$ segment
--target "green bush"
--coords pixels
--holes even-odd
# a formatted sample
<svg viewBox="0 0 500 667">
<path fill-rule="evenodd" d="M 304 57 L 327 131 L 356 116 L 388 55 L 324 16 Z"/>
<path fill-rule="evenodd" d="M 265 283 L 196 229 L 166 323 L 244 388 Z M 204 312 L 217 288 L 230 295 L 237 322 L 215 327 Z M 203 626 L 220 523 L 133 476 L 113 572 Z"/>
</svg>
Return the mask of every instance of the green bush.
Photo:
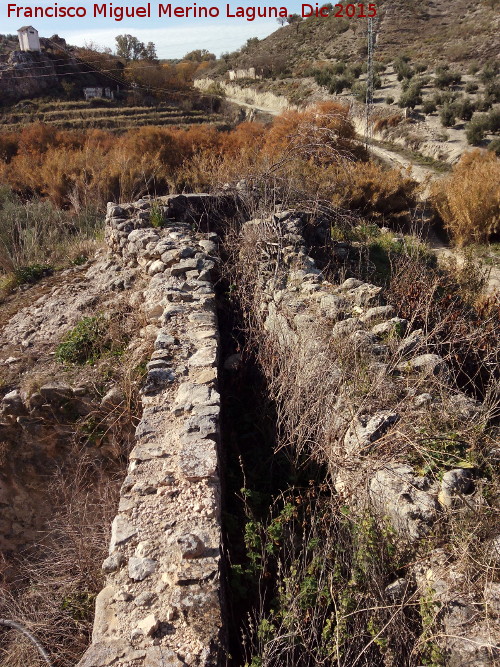
<svg viewBox="0 0 500 667">
<path fill-rule="evenodd" d="M 327 87 L 330 83 L 332 77 L 332 73 L 329 67 L 322 69 L 316 69 L 313 75 L 316 82 L 319 86 Z"/>
<path fill-rule="evenodd" d="M 390 96 L 389 96 L 385 98 L 385 103 L 389 105 L 391 105 L 395 102 L 394 97 Z"/>
<path fill-rule="evenodd" d="M 493 109 L 489 112 L 488 117 L 488 128 L 490 132 L 495 133 L 500 132 L 500 109 L 496 108 L 498 109 Z"/>
<path fill-rule="evenodd" d="M 496 139 L 492 140 L 488 146 L 488 150 L 493 152 L 498 156 L 500 157 L 500 138 L 494 138 Z"/>
<path fill-rule="evenodd" d="M 330 94 L 338 94 L 342 93 L 344 89 L 351 87 L 352 81 L 349 77 L 345 76 L 333 76 L 330 80 L 328 88 Z"/>
<path fill-rule="evenodd" d="M 493 104 L 500 102 L 500 81 L 497 79 L 488 82 L 485 86 L 485 92 L 486 96 L 491 102 Z"/>
<path fill-rule="evenodd" d="M 488 98 L 484 97 L 479 97 L 476 101 L 475 103 L 475 107 L 477 111 L 482 112 L 487 112 L 492 106 L 492 101 Z"/>
<path fill-rule="evenodd" d="M 360 63 L 356 63 L 349 65 L 346 72 L 349 77 L 350 76 L 355 79 L 358 79 L 361 74 L 363 70 L 363 65 Z"/>
<path fill-rule="evenodd" d="M 393 64 L 394 69 L 397 75 L 398 81 L 403 81 L 403 79 L 410 79 L 414 76 L 414 72 L 410 66 L 408 62 L 409 60 L 407 56 L 403 56 L 396 59 Z"/>
<path fill-rule="evenodd" d="M 35 283 L 45 276 L 52 274 L 53 270 L 52 268 L 46 265 L 32 264 L 34 265 L 22 266 L 14 270 L 15 279 L 17 284 Z"/>
<path fill-rule="evenodd" d="M 365 82 L 356 81 L 352 87 L 352 93 L 357 101 L 364 102 L 366 99 L 367 87 Z"/>
<path fill-rule="evenodd" d="M 470 98 L 466 97 L 459 100 L 454 103 L 453 108 L 458 118 L 465 121 L 470 121 L 474 112 L 475 107 Z"/>
<path fill-rule="evenodd" d="M 398 104 L 401 108 L 409 108 L 413 109 L 417 105 L 422 103 L 422 96 L 420 90 L 417 88 L 410 87 L 405 91 L 401 95 Z"/>
<path fill-rule="evenodd" d="M 423 103 L 422 109 L 424 114 L 428 115 L 429 114 L 434 113 L 437 109 L 437 107 L 435 103 L 432 99 L 425 99 Z"/>
<path fill-rule="evenodd" d="M 337 75 L 344 74 L 346 70 L 346 63 L 339 61 L 340 62 L 333 63 L 330 68 L 331 73 Z"/>
<path fill-rule="evenodd" d="M 485 65 L 480 75 L 479 74 L 479 79 L 485 84 L 490 81 L 496 78 L 499 70 L 499 66 L 497 62 L 490 62 Z"/>
<path fill-rule="evenodd" d="M 471 93 L 476 93 L 479 87 L 477 83 L 473 82 L 468 82 L 465 87 L 465 91 L 470 94 Z"/>
<path fill-rule="evenodd" d="M 466 128 L 466 135 L 468 143 L 472 145 L 477 145 L 481 143 L 484 139 L 485 135 L 489 128 L 489 123 L 488 116 L 484 115 L 478 116 L 479 115 L 474 115 L 471 121 Z"/>
<path fill-rule="evenodd" d="M 453 107 L 449 105 L 445 105 L 440 113 L 440 118 L 441 122 L 444 127 L 450 127 L 454 125 L 456 120 L 455 111 Z"/>
<path fill-rule="evenodd" d="M 439 68 L 436 72 L 435 84 L 438 88 L 443 89 L 448 88 L 453 85 L 458 85 L 461 81 L 461 74 L 457 72 L 450 71 L 446 69 Z"/>
<path fill-rule="evenodd" d="M 66 333 L 61 342 L 57 347 L 55 353 L 55 357 L 59 362 L 69 364 L 79 364 L 92 363 L 100 357 L 106 351 L 111 350 L 112 343 L 108 335 L 108 328 L 102 314 L 95 316 L 82 318 L 73 329 Z"/>
</svg>

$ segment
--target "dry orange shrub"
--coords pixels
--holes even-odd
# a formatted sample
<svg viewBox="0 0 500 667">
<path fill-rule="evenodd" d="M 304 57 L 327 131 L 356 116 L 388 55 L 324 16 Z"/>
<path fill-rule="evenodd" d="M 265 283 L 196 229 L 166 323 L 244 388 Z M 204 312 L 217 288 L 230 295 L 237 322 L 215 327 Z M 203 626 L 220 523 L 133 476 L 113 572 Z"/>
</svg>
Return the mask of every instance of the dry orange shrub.
<svg viewBox="0 0 500 667">
<path fill-rule="evenodd" d="M 400 124 L 403 120 L 402 114 L 398 113 L 384 116 L 381 116 L 375 119 L 374 124 L 374 132 L 381 132 L 389 128 L 393 128 Z"/>
<path fill-rule="evenodd" d="M 367 214 L 384 214 L 399 212 L 414 206 L 419 185 L 411 178 L 410 174 L 397 169 L 385 170 L 379 165 L 372 162 L 358 162 L 349 164 L 343 169 L 337 169 L 335 191 L 331 201 L 336 205 L 361 211 Z"/>
<path fill-rule="evenodd" d="M 276 118 L 266 137 L 263 152 L 278 161 L 289 155 L 297 154 L 306 159 L 313 159 L 324 164 L 338 162 L 340 158 L 352 156 L 357 150 L 353 142 L 355 135 L 354 127 L 348 117 L 348 108 L 340 104 L 329 102 L 323 102 L 302 112 L 296 111 L 287 111 Z"/>
<path fill-rule="evenodd" d="M 18 140 L 19 138 L 17 134 L 8 132 L 10 133 L 0 133 L 0 166 L 2 162 L 9 162 L 16 154 L 18 150 Z"/>
<path fill-rule="evenodd" d="M 101 205 L 110 200 L 118 201 L 131 200 L 145 194 L 163 194 L 167 192 L 205 189 L 241 179 L 275 179 L 307 197 L 317 197 L 370 213 L 380 213 L 409 204 L 416 186 L 409 178 L 394 170 L 386 173 L 377 165 L 355 161 L 366 157 L 365 150 L 356 143 L 354 128 L 349 119 L 347 107 L 332 103 L 322 103 L 303 112 L 290 111 L 277 118 L 270 126 L 246 122 L 227 132 L 219 132 L 213 126 L 199 125 L 186 129 L 149 126 L 134 129 L 119 135 L 100 130 L 64 132 L 39 124 L 28 127 L 21 132 L 9 160 L 0 161 L 0 178 L 20 193 L 49 197 L 57 206 L 78 208 L 89 205 Z"/>
<path fill-rule="evenodd" d="M 431 198 L 434 206 L 457 245 L 486 242 L 494 234 L 500 230 L 500 159 L 492 152 L 477 150 L 464 154 L 450 175 L 434 182 L 431 189 Z"/>
</svg>

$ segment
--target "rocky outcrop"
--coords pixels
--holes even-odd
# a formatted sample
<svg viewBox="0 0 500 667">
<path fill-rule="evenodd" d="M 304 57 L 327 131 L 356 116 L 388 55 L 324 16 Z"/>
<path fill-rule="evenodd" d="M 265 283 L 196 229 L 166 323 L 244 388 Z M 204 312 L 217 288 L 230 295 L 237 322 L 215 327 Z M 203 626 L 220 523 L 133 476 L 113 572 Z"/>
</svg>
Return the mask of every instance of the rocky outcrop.
<svg viewBox="0 0 500 667">
<path fill-rule="evenodd" d="M 217 81 L 217 85 L 219 85 L 229 100 L 234 102 L 252 106 L 271 113 L 279 113 L 286 110 L 293 109 L 297 109 L 296 105 L 291 104 L 285 97 L 278 96 L 273 93 L 266 91 L 260 91 L 252 87 L 242 87 L 238 85 L 224 81 Z M 202 91 L 207 91 L 214 85 L 215 81 L 208 78 L 199 78 L 194 81 L 194 86 Z"/>
<path fill-rule="evenodd" d="M 0 65 L 0 87 L 2 91 L 2 102 L 13 102 L 24 98 L 35 97 L 59 87 L 59 83 L 54 62 L 45 53 L 25 52 L 14 51 L 10 56 L 8 62 Z"/>
<path fill-rule="evenodd" d="M 216 198 L 199 195 L 164 198 L 155 203 L 153 210 L 149 199 L 123 206 L 109 205 L 105 234 L 112 253 L 127 266 L 140 266 L 149 280 L 139 305 L 155 342 L 142 392 L 143 414 L 136 431 L 136 442 L 130 455 L 128 472 L 122 486 L 119 509 L 113 522 L 109 556 L 102 565 L 108 581 L 97 599 L 92 643 L 78 667 L 169 665 L 219 665 L 224 645 L 222 622 L 223 603 L 220 586 L 221 535 L 220 516 L 220 474 L 218 462 L 220 400 L 217 388 L 218 333 L 212 273 L 217 263 L 218 237 L 212 233 L 194 233 L 191 228 L 222 203 Z"/>
</svg>

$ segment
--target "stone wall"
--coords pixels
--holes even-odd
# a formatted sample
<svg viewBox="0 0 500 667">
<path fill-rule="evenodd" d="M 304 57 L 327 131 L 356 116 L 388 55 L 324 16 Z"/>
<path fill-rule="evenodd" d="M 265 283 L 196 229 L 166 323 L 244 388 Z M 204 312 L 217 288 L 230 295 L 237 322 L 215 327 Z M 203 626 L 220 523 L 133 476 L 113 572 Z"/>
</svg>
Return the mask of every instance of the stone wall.
<svg viewBox="0 0 500 667">
<path fill-rule="evenodd" d="M 98 596 L 92 643 L 78 667 L 184 665 L 208 666 L 221 664 L 225 641 L 223 634 L 223 602 L 220 583 L 221 552 L 220 479 L 218 460 L 220 403 L 217 388 L 218 331 L 212 273 L 217 262 L 217 235 L 192 231 L 194 226 L 221 204 L 220 199 L 200 195 L 163 198 L 155 202 L 153 209 L 148 199 L 124 206 L 109 205 L 106 223 L 106 238 L 113 256 L 127 266 L 139 266 L 150 279 L 138 305 L 144 313 L 146 331 L 155 338 L 142 395 L 143 415 L 136 432 L 136 444 L 132 450 L 117 515 L 113 522 L 109 556 L 103 564 L 107 584 Z M 163 228 L 150 225 L 165 220 Z"/>
<path fill-rule="evenodd" d="M 351 277 L 337 284 L 327 281 L 310 255 L 304 236 L 308 215 L 292 212 L 278 212 L 269 219 L 248 221 L 242 229 L 242 272 L 253 261 L 250 272 L 256 294 L 253 309 L 261 348 L 276 370 L 270 381 L 279 386 L 284 414 L 288 405 L 299 405 L 309 420 L 316 420 L 318 426 L 307 431 L 308 441 L 314 440 L 315 448 L 306 452 L 327 464 L 338 496 L 355 511 L 369 511 L 392 528 L 395 540 L 415 550 L 417 566 L 407 566 L 407 577 L 391 583 L 386 593 L 391 596 L 396 589 L 410 592 L 414 599 L 424 599 L 437 626 L 436 642 L 445 652 L 451 666 L 497 665 L 500 628 L 495 598 L 499 586 L 488 583 L 483 590 L 472 590 L 453 549 L 430 549 L 424 557 L 418 545 L 433 534 L 434 528 L 451 518 L 484 505 L 480 482 L 472 466 L 452 467 L 440 477 L 415 469 L 404 445 L 421 429 L 436 429 L 437 419 L 457 430 L 462 422 L 477 430 L 485 427 L 484 407 L 460 391 L 453 382 L 453 369 L 431 348 L 423 331 L 412 327 L 411 322 L 398 317 L 394 306 L 385 302 L 382 288 Z M 333 248 L 334 260 L 341 264 L 357 250 L 345 242 Z M 498 547 L 475 546 L 485 550 L 485 562 L 498 563 Z"/>
</svg>

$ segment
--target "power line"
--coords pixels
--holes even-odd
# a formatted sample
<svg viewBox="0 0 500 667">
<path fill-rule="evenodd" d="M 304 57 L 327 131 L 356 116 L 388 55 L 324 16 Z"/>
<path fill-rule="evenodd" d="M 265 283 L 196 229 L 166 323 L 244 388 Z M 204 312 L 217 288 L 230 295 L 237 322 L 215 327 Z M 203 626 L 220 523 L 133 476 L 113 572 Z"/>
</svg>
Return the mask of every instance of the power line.
<svg viewBox="0 0 500 667">
<path fill-rule="evenodd" d="M 70 64 L 67 59 L 49 59 L 52 61 L 46 65 L 37 65 L 33 66 L 29 65 L 28 66 L 30 70 L 39 69 L 45 69 L 55 63 L 63 63 L 56 65 L 56 67 L 75 66 Z M 143 65 L 134 65 L 134 69 L 153 69 L 164 68 L 164 64 L 158 63 L 159 64 Z M 97 66 L 100 61 L 98 59 L 94 62 L 88 60 L 84 61 L 77 56 L 73 55 L 72 57 L 81 61 L 88 65 L 93 67 Z M 100 68 L 102 72 L 113 72 L 113 69 L 108 70 Z M 130 62 L 137 63 L 141 61 L 132 61 Z M 119 69 L 118 67 L 115 69 Z"/>
<path fill-rule="evenodd" d="M 96 71 L 102 73 L 106 77 L 116 82 L 125 87 L 133 86 L 131 87 L 136 90 L 139 89 L 145 90 L 146 92 L 151 91 L 155 91 L 162 92 L 170 94 L 173 92 L 171 89 L 166 89 L 154 86 L 143 86 L 136 83 L 132 84 L 124 80 L 119 79 L 113 75 L 100 71 L 102 70 L 97 69 Z M 64 52 L 69 54 L 77 60 L 90 67 L 94 67 L 96 65 L 91 65 L 83 59 L 75 56 L 61 46 L 56 44 L 47 38 L 47 41 L 55 46 Z"/>
</svg>

